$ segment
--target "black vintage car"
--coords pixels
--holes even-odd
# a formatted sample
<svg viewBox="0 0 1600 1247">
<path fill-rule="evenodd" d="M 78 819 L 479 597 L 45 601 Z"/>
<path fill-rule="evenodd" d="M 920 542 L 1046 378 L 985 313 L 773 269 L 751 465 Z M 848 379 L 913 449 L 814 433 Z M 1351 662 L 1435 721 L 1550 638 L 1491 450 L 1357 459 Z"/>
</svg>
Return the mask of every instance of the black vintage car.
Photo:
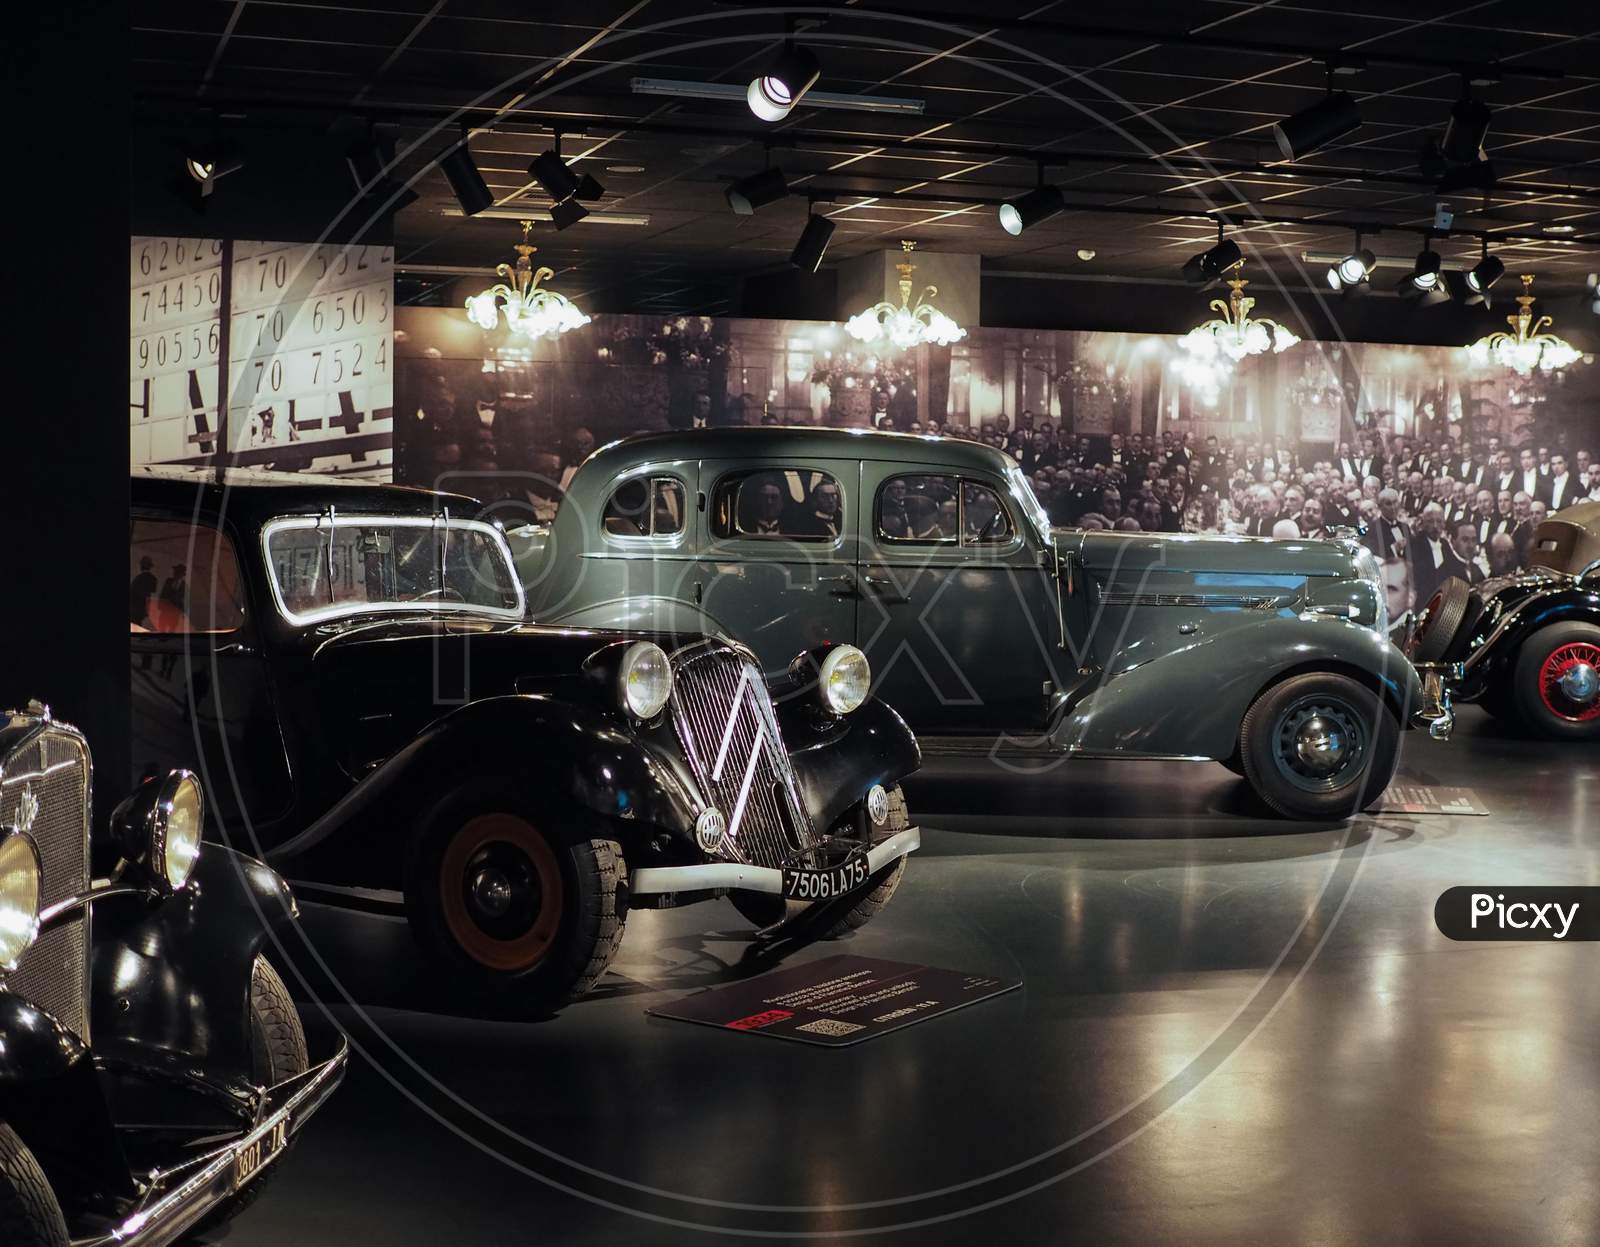
<svg viewBox="0 0 1600 1247">
<path fill-rule="evenodd" d="M 1555 740 L 1600 740 L 1600 501 L 1574 505 L 1546 518 L 1533 534 L 1527 569 L 1472 585 L 1456 577 L 1444 582 L 1417 617 L 1406 645 L 1419 670 L 1442 673 L 1458 700 L 1481 703 L 1491 713 L 1519 721 L 1533 733 Z"/>
<path fill-rule="evenodd" d="M 90 828 L 90 754 L 82 736 L 36 703 L 0 719 L 0 1243 L 7 1247 L 161 1247 L 203 1223 L 216 1225 L 241 1211 L 342 1077 L 347 1047 L 312 1067 L 295 1004 L 262 952 L 271 930 L 294 920 L 294 901 L 285 883 L 265 865 L 218 847 L 200 848 L 204 795 L 194 775 L 181 771 L 145 781 L 102 827 Z"/>
<path fill-rule="evenodd" d="M 919 839 L 898 785 L 921 762 L 915 739 L 892 709 L 870 697 L 865 656 L 844 644 L 797 655 L 793 677 L 813 691 L 775 704 L 751 654 L 728 641 L 677 635 L 670 655 L 651 635 L 543 627 L 524 618 L 524 597 L 502 532 L 470 498 L 405 488 L 250 475 L 148 470 L 134 475 L 130 584 L 136 765 L 191 765 L 208 778 L 227 834 L 295 878 L 338 888 L 400 890 L 411 927 L 456 983 L 533 1012 L 556 1007 L 595 984 L 619 946 L 628 910 L 727 896 L 751 921 L 796 935 L 840 933 L 861 925 L 889 900 Z"/>
</svg>

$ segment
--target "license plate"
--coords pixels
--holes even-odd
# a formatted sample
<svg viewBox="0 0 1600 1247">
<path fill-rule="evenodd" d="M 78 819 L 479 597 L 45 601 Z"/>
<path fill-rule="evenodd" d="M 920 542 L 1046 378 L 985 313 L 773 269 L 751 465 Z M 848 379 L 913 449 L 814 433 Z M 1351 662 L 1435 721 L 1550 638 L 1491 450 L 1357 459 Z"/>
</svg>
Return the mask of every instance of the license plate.
<svg viewBox="0 0 1600 1247">
<path fill-rule="evenodd" d="M 868 877 L 868 864 L 865 852 L 857 852 L 836 866 L 824 868 L 785 868 L 782 873 L 785 898 L 802 901 L 821 901 L 841 896 L 865 883 Z"/>
<path fill-rule="evenodd" d="M 289 1125 L 286 1117 L 273 1126 L 270 1130 L 240 1151 L 235 1158 L 234 1184 L 235 1189 L 243 1187 L 287 1145 Z"/>
</svg>

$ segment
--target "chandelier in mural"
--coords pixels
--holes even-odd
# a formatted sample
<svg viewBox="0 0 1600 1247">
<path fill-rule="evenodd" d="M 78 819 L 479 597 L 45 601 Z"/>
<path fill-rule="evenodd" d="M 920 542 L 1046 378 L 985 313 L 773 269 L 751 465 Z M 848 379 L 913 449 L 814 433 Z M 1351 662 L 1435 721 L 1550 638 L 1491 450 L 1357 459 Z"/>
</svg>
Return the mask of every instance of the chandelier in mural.
<svg viewBox="0 0 1600 1247">
<path fill-rule="evenodd" d="M 930 300 L 938 295 L 937 286 L 929 285 L 923 289 L 914 307 L 911 302 L 915 265 L 908 259 L 916 243 L 902 239 L 902 248 L 907 258 L 898 264 L 900 300 L 899 307 L 885 300 L 849 318 L 845 326 L 847 332 L 859 341 L 871 343 L 886 339 L 895 349 L 902 350 L 925 344 L 948 345 L 965 336 L 967 331 L 931 304 Z"/>
<path fill-rule="evenodd" d="M 1482 368 L 1496 362 L 1526 378 L 1536 370 L 1546 372 L 1566 367 L 1581 358 L 1581 353 L 1565 340 L 1545 330 L 1554 323 L 1550 315 L 1535 317 L 1532 310 L 1536 299 L 1530 292 L 1535 275 L 1524 273 L 1521 278 L 1525 290 L 1516 300 L 1520 310 L 1506 318 L 1512 332 L 1499 331 L 1484 336 L 1467 347 L 1469 362 Z"/>
<path fill-rule="evenodd" d="M 515 247 L 518 257 L 515 267 L 501 262 L 496 270 L 502 281 L 468 298 L 465 305 L 469 319 L 485 331 L 497 328 L 502 311 L 509 332 L 529 340 L 564 333 L 589 323 L 590 318 L 561 293 L 541 287 L 540 283 L 554 276 L 553 270 L 545 266 L 534 268 L 532 258 L 537 249 L 528 241 L 532 222 L 521 221 L 523 241 Z"/>
<path fill-rule="evenodd" d="M 1244 264 L 1241 259 L 1234 267 L 1236 275 L 1227 282 L 1231 292 L 1227 300 L 1213 299 L 1209 306 L 1218 315 L 1192 329 L 1179 340 L 1180 347 L 1199 360 L 1211 361 L 1222 355 L 1236 363 L 1251 355 L 1259 355 L 1267 352 L 1280 353 L 1298 344 L 1302 339 L 1273 319 L 1249 315 L 1256 299 L 1243 293 L 1248 282 L 1237 274 Z"/>
</svg>

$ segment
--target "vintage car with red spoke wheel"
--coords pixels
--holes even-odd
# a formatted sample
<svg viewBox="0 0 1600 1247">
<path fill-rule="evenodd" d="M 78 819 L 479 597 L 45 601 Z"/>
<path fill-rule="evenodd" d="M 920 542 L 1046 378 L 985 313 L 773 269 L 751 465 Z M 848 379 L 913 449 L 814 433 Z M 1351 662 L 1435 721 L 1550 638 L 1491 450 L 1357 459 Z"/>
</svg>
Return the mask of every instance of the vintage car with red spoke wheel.
<svg viewBox="0 0 1600 1247">
<path fill-rule="evenodd" d="M 398 905 L 449 983 L 515 1012 L 546 1013 L 587 992 L 608 968 L 631 911 L 726 897 L 762 928 L 782 923 L 785 936 L 842 934 L 881 911 L 920 842 L 898 785 L 921 764 L 916 739 L 891 707 L 871 696 L 867 658 L 851 645 L 805 646 L 771 688 L 748 649 L 710 637 L 544 626 L 525 617 L 525 599 L 498 519 L 466 495 L 270 474 L 147 469 L 135 475 L 130 576 L 149 593 L 130 597 L 135 759 L 226 776 L 216 802 L 224 832 L 290 875 L 308 897 Z M 153 568 L 175 569 L 157 591 Z"/>
<path fill-rule="evenodd" d="M 1528 569 L 1471 586 L 1459 579 L 1447 580 L 1418 615 L 1407 642 L 1408 654 L 1427 678 L 1443 678 L 1458 700 L 1480 703 L 1493 714 L 1515 720 L 1532 733 L 1556 740 L 1600 740 L 1600 501 L 1577 504 L 1545 519 L 1534 533 Z"/>
<path fill-rule="evenodd" d="M 313 1064 L 296 1005 L 262 950 L 298 916 L 286 883 L 260 862 L 200 841 L 206 801 L 197 777 L 184 770 L 146 779 L 101 825 L 90 825 L 90 755 L 84 737 L 37 702 L 0 718 L 0 1244 L 11 1247 L 165 1247 L 203 1226 L 218 1230 L 252 1202 L 344 1074 L 346 1043 Z"/>
</svg>

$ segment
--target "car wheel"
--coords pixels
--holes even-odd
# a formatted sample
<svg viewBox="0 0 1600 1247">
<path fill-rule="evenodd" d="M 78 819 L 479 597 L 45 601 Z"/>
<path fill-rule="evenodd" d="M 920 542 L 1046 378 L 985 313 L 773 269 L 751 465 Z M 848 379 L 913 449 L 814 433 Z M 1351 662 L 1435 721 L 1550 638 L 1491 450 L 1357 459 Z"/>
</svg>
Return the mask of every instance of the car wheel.
<svg viewBox="0 0 1600 1247">
<path fill-rule="evenodd" d="M 859 929 L 881 913 L 895 893 L 904 875 L 908 857 L 903 857 L 879 869 L 848 902 L 801 902 L 759 893 L 731 893 L 730 899 L 739 913 L 758 927 L 765 930 L 793 925 L 798 928 L 817 921 L 814 938 L 834 939 Z M 908 806 L 901 788 L 897 785 L 887 789 L 888 805 L 885 833 L 896 834 L 910 827 Z"/>
<path fill-rule="evenodd" d="M 27 1147 L 8 1125 L 0 1123 L 0 1242 L 10 1247 L 67 1247 L 69 1239 L 62 1211 L 43 1171 Z"/>
<path fill-rule="evenodd" d="M 1416 623 L 1408 650 L 1413 663 L 1427 663 L 1443 661 L 1449 653 L 1466 620 L 1473 597 L 1471 586 L 1460 577 L 1450 577 L 1442 583 L 1422 611 Z"/>
<path fill-rule="evenodd" d="M 281 977 L 265 958 L 258 956 L 253 964 L 250 991 L 250 1076 L 253 1083 L 262 1087 L 270 1087 L 305 1072 L 309 1067 L 308 1049 L 298 1009 Z M 204 1219 L 203 1226 L 216 1226 L 235 1218 L 257 1200 L 283 1160 L 281 1156 L 247 1185 L 223 1202 Z"/>
<path fill-rule="evenodd" d="M 553 831 L 560 823 L 550 808 L 536 816 L 515 800 L 489 792 L 449 797 L 422 821 L 406 885 L 407 914 L 421 943 L 456 983 L 506 1009 L 544 1015 L 587 993 L 608 968 L 622 941 L 626 916 L 625 859 L 619 843 Z"/>
<path fill-rule="evenodd" d="M 1265 802 L 1282 815 L 1302 819 L 1338 819 L 1352 815 L 1377 799 L 1387 787 L 1398 762 L 1400 724 L 1375 692 L 1348 676 L 1330 672 L 1314 672 L 1288 678 L 1264 691 L 1246 712 L 1240 731 L 1240 754 L 1246 778 Z"/>
<path fill-rule="evenodd" d="M 1513 672 L 1513 698 L 1522 721 L 1531 730 L 1550 739 L 1585 740 L 1600 738 L 1600 627 L 1578 622 L 1553 624 L 1533 634 L 1521 646 Z"/>
</svg>

